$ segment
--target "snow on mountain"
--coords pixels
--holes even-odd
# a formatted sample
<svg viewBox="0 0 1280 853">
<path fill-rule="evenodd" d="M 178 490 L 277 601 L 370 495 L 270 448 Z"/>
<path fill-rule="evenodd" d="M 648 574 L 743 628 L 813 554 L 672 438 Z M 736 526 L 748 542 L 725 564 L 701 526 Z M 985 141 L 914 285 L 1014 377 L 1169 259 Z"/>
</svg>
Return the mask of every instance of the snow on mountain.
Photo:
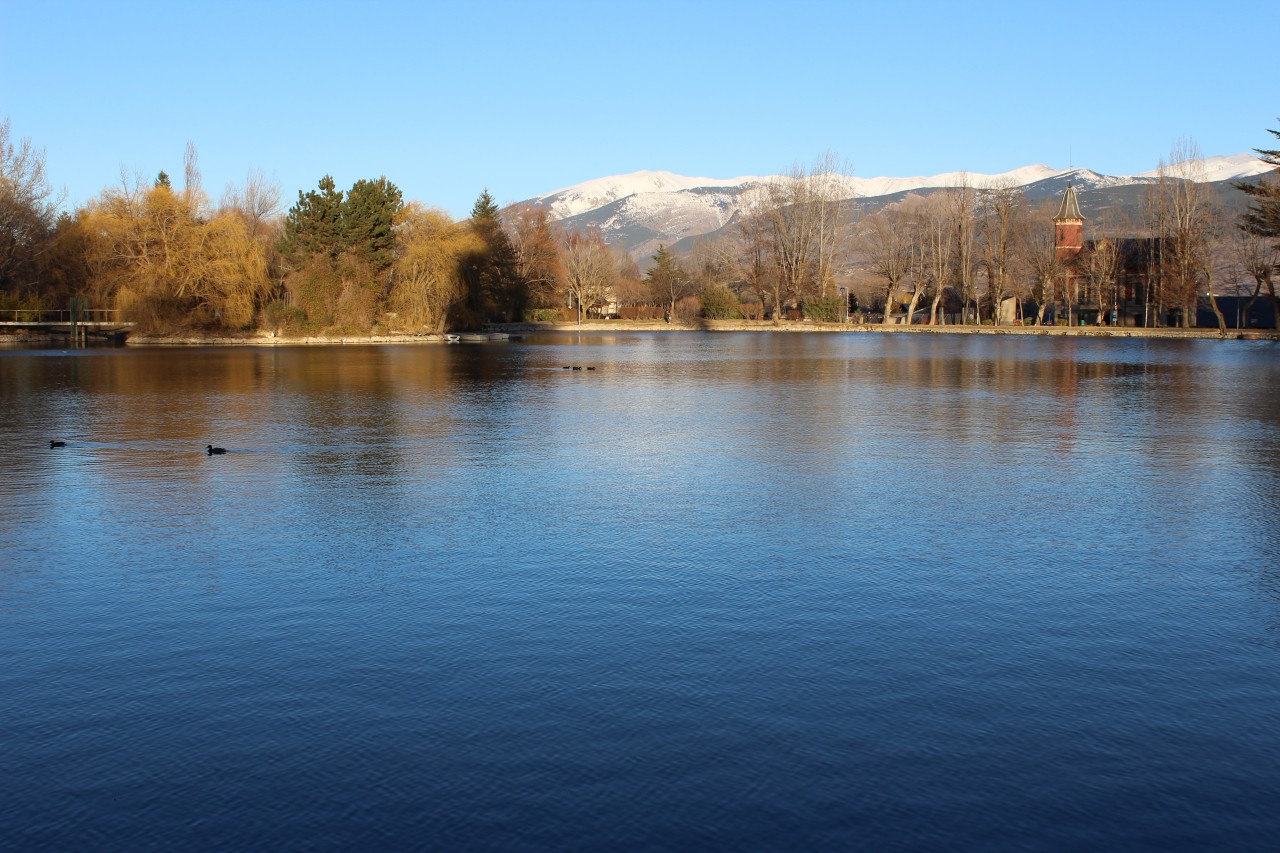
<svg viewBox="0 0 1280 853">
<path fill-rule="evenodd" d="M 1247 178 L 1265 173 L 1275 168 L 1262 161 L 1253 153 L 1243 153 L 1234 155 L 1209 157 L 1198 161 L 1191 161 L 1190 168 L 1186 169 L 1186 174 L 1204 182 L 1214 182 Z M 1149 178 L 1159 177 L 1159 169 L 1141 173 L 1134 177 Z M 1167 173 L 1175 176 L 1182 173 L 1178 167 L 1171 167 Z"/>
<path fill-rule="evenodd" d="M 595 179 L 545 194 L 532 200 L 536 204 L 546 205 L 556 219 L 565 219 L 634 195 L 657 193 L 671 193 L 701 188 L 730 187 L 736 188 L 771 180 L 759 177 L 741 177 L 729 179 L 717 179 L 683 176 L 663 171 L 640 171 L 628 174 Z"/>
<path fill-rule="evenodd" d="M 726 179 L 683 176 L 663 171 L 643 171 L 591 180 L 533 198 L 528 202 L 547 207 L 553 217 L 570 228 L 598 227 L 608 243 L 624 245 L 638 258 L 650 254 L 661 242 L 670 245 L 683 239 L 709 234 L 726 226 L 748 200 L 749 190 L 783 178 L 776 176 L 748 176 Z M 1059 170 L 1038 163 L 994 175 L 952 172 L 929 176 L 864 178 L 842 175 L 845 197 L 867 201 L 914 191 L 967 185 L 982 189 L 1003 186 L 1054 188 L 1069 181 L 1082 189 L 1107 189 L 1151 182 L 1157 173 L 1153 171 L 1131 176 L 1110 176 L 1079 168 Z M 1201 161 L 1203 180 L 1213 182 L 1253 177 L 1271 169 L 1252 153 L 1207 158 Z"/>
</svg>

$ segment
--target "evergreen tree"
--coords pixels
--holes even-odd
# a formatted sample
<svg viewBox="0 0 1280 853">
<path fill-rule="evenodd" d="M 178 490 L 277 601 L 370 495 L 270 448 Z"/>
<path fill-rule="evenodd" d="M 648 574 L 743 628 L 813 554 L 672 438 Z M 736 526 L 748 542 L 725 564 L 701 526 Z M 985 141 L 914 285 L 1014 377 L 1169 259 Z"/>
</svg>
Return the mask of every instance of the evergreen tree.
<svg viewBox="0 0 1280 853">
<path fill-rule="evenodd" d="M 359 180 L 351 188 L 342 207 L 342 232 L 344 248 L 359 255 L 378 271 L 386 270 L 394 261 L 395 246 L 394 223 L 397 215 L 404 206 L 401 191 L 383 176 L 373 181 Z"/>
<path fill-rule="evenodd" d="M 1250 196 L 1251 202 L 1247 211 L 1240 216 L 1239 227 L 1246 233 L 1274 241 L 1275 250 L 1280 251 L 1280 150 L 1255 149 L 1262 161 L 1277 168 L 1266 174 L 1258 184 L 1235 183 L 1236 187 Z M 1271 266 L 1271 259 L 1261 258 L 1262 262 L 1254 267 L 1254 273 L 1260 290 L 1265 282 L 1272 308 L 1276 328 L 1280 328 L 1280 297 L 1277 293 L 1274 273 L 1278 271 Z M 1280 130 L 1268 130 L 1272 135 L 1280 139 Z"/>
<path fill-rule="evenodd" d="M 470 226 L 479 240 L 479 248 L 463 259 L 464 280 L 467 292 L 466 305 L 479 319 L 514 319 L 522 314 L 529 300 L 517 274 L 517 260 L 515 251 L 503 227 L 498 206 L 486 188 L 476 200 L 471 213 Z"/>
<path fill-rule="evenodd" d="M 161 170 L 158 174 L 156 179 L 154 182 L 154 187 L 163 187 L 167 189 L 171 189 L 171 183 L 169 177 L 165 171 Z"/>
<path fill-rule="evenodd" d="M 297 203 L 287 211 L 284 226 L 284 235 L 277 246 L 282 255 L 295 265 L 300 265 L 314 255 L 323 254 L 333 261 L 344 247 L 343 230 L 343 193 L 336 190 L 332 176 L 326 175 L 319 181 L 318 190 L 311 190 L 304 194 L 300 190 Z"/>
<path fill-rule="evenodd" d="M 471 215 L 472 220 L 478 221 L 482 220 L 494 222 L 499 222 L 499 209 L 486 187 L 474 203 Z"/>
<path fill-rule="evenodd" d="M 1240 225 L 1241 229 L 1251 234 L 1280 240 L 1280 172 L 1272 170 L 1260 183 L 1253 185 L 1236 182 L 1236 187 L 1251 197 L 1251 203 L 1247 212 L 1241 216 Z M 1255 149 L 1263 162 L 1280 169 L 1280 150 Z M 1280 139 L 1280 130 L 1268 130 L 1268 132 Z"/>
<path fill-rule="evenodd" d="M 660 245 L 657 252 L 652 258 L 655 263 L 646 271 L 645 280 L 649 285 L 654 300 L 664 306 L 668 320 L 674 315 L 676 302 L 688 293 L 688 278 L 664 245 Z"/>
</svg>

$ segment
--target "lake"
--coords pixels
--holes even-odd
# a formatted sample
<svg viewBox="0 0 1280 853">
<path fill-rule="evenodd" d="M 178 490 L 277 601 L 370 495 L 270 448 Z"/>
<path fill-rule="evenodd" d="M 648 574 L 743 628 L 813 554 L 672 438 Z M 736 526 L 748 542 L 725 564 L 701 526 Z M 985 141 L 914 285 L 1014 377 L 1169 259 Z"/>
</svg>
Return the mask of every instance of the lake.
<svg viewBox="0 0 1280 853">
<path fill-rule="evenodd" d="M 0 351 L 0 847 L 10 850 L 279 849 L 597 850 L 1274 849 L 1280 825 L 1280 353 L 1270 342 L 853 334 L 618 332 L 476 345 Z"/>
</svg>

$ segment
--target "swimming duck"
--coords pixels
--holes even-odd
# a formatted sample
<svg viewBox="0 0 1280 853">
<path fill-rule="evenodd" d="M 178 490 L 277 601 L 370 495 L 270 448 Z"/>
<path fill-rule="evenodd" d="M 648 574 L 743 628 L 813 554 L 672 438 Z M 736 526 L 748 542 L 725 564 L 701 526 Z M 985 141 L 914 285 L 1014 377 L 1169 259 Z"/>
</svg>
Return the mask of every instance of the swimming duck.
<svg viewBox="0 0 1280 853">
<path fill-rule="evenodd" d="M 66 441 L 54 440 L 50 440 L 49 445 L 51 449 L 55 448 L 66 447 Z"/>
<path fill-rule="evenodd" d="M 224 454 L 227 452 L 225 448 L 208 445 L 207 448 L 207 455 L 219 455 Z"/>
</svg>

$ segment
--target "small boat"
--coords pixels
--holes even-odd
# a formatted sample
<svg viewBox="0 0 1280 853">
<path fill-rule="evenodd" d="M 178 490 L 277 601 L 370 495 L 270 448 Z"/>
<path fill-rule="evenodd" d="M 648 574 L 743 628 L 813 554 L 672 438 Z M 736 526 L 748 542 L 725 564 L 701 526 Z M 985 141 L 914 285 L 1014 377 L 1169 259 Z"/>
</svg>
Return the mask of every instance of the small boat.
<svg viewBox="0 0 1280 853">
<path fill-rule="evenodd" d="M 464 332 L 457 335 L 458 339 L 462 342 L 473 343 L 482 343 L 494 341 L 505 341 L 509 339 L 509 334 L 500 332 Z"/>
<path fill-rule="evenodd" d="M 460 336 L 457 334 L 446 334 L 445 337 L 446 342 L 451 344 L 454 343 L 458 343 L 460 340 Z"/>
</svg>

